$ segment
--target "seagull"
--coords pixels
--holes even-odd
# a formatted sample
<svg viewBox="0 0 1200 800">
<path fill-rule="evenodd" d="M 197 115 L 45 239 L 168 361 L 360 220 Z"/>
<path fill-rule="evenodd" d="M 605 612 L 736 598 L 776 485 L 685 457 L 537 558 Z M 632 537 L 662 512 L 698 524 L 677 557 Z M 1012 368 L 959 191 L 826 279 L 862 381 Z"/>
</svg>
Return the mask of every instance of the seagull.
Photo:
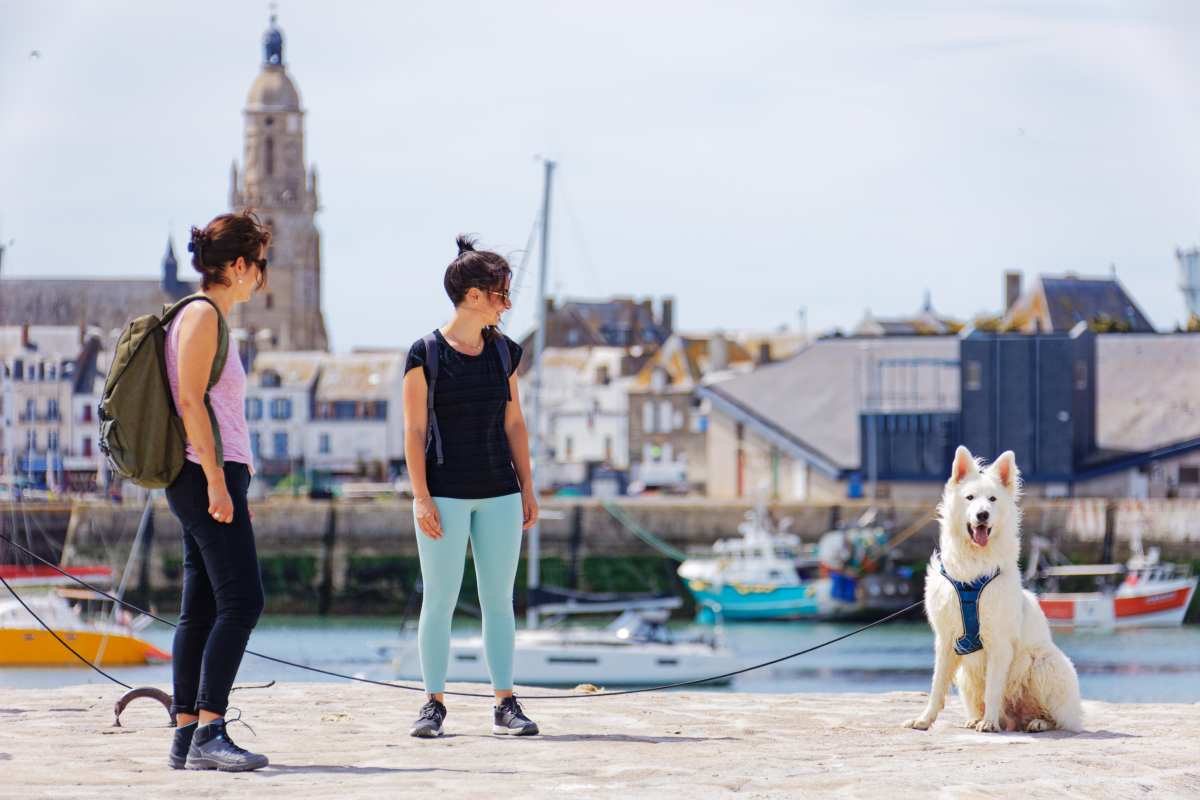
<svg viewBox="0 0 1200 800">
<path fill-rule="evenodd" d="M 41 55 L 39 51 L 35 50 L 30 53 L 29 58 L 35 58 L 40 59 Z"/>
</svg>

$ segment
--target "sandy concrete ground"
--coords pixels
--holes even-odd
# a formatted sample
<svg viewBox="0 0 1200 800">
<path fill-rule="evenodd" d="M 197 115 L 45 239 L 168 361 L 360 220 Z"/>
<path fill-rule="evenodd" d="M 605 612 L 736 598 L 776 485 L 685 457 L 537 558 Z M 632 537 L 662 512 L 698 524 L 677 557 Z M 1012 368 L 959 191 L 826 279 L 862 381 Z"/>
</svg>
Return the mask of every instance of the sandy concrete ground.
<svg viewBox="0 0 1200 800">
<path fill-rule="evenodd" d="M 1200 705 L 1085 703 L 1087 733 L 983 734 L 962 728 L 963 716 L 955 699 L 929 733 L 903 729 L 900 722 L 919 713 L 925 698 L 916 693 L 769 695 L 693 692 L 527 702 L 527 712 L 542 726 L 540 737 L 493 737 L 488 700 L 452 698 L 445 736 L 436 740 L 417 740 L 406 735 L 421 698 L 417 694 L 361 684 L 293 683 L 233 695 L 257 735 L 232 725 L 234 741 L 270 756 L 271 766 L 256 773 L 170 771 L 164 762 L 171 734 L 161 705 L 138 699 L 123 715 L 123 729 L 109 727 L 120 690 L 96 685 L 44 690 L 0 689 L 0 798 L 181 798 L 185 797 L 326 798 L 426 797 L 483 798 L 580 796 L 675 798 L 746 797 L 953 798 L 988 797 L 1200 797 Z M 481 687 L 460 685 L 450 689 L 479 691 Z"/>
</svg>

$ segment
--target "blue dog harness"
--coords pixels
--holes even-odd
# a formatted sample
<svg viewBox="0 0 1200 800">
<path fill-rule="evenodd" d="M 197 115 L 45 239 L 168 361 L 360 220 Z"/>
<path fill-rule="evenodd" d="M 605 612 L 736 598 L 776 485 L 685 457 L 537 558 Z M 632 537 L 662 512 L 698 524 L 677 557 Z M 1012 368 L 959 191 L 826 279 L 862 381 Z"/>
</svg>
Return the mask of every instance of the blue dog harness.
<svg viewBox="0 0 1200 800">
<path fill-rule="evenodd" d="M 988 576 L 984 576 L 970 582 L 961 582 L 950 577 L 942 564 L 941 573 L 956 589 L 959 599 L 964 628 L 964 635 L 955 641 L 954 652 L 958 655 L 966 655 L 983 649 L 978 611 L 978 600 L 983 588 L 1000 574 L 1000 569 Z"/>
</svg>

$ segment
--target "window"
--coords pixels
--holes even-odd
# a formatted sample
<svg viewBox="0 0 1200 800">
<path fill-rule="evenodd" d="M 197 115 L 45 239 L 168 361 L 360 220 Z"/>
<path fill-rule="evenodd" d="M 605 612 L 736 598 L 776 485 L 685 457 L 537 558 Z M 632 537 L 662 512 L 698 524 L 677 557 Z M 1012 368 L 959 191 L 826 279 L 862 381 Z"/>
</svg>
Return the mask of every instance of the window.
<svg viewBox="0 0 1200 800">
<path fill-rule="evenodd" d="M 571 460 L 573 453 L 573 437 L 567 436 L 565 440 L 565 457 L 567 461 Z"/>
<path fill-rule="evenodd" d="M 264 144 L 264 166 L 265 174 L 269 176 L 273 175 L 274 157 L 274 145 L 272 137 L 266 137 Z"/>
<path fill-rule="evenodd" d="M 578 330 L 572 329 L 567 332 L 567 347 L 574 347 L 579 345 L 579 335 Z"/>
<path fill-rule="evenodd" d="M 47 441 L 47 450 L 58 450 L 58 439 L 59 435 L 57 430 L 52 430 L 48 432 Z"/>
<path fill-rule="evenodd" d="M 82 439 L 82 451 L 81 455 L 84 457 L 92 457 L 92 440 L 89 436 Z"/>
<path fill-rule="evenodd" d="M 329 434 L 320 434 L 319 439 L 319 452 L 323 454 L 328 454 L 330 451 L 330 438 Z"/>
<path fill-rule="evenodd" d="M 691 414 L 689 419 L 690 431 L 693 433 L 705 433 L 707 426 L 707 415 L 703 414 Z"/>
<path fill-rule="evenodd" d="M 48 379 L 53 381 L 57 379 L 57 366 L 52 364 L 48 370 Z"/>
<path fill-rule="evenodd" d="M 261 386 L 265 388 L 276 388 L 281 386 L 281 378 L 278 372 L 271 370 L 265 370 L 261 377 Z"/>
<path fill-rule="evenodd" d="M 642 423 L 643 431 L 648 433 L 655 431 L 655 421 L 656 409 L 655 404 L 651 401 L 646 401 L 643 405 Z"/>
<path fill-rule="evenodd" d="M 58 419 L 58 401 L 54 398 L 50 398 L 47 403 L 47 418 L 52 421 Z"/>
<path fill-rule="evenodd" d="M 27 399 L 25 417 L 27 421 L 33 421 L 36 414 L 36 401 L 33 397 Z"/>
<path fill-rule="evenodd" d="M 290 398 L 276 398 L 271 401 L 270 408 L 270 414 L 272 419 L 291 419 L 291 402 Z"/>
<path fill-rule="evenodd" d="M 672 403 L 668 400 L 663 400 L 660 405 L 660 412 L 658 422 L 658 429 L 663 432 L 669 433 L 673 428 L 673 410 Z"/>
<path fill-rule="evenodd" d="M 250 437 L 251 441 L 251 456 L 256 458 L 260 456 L 260 442 L 261 444 L 260 434 L 256 433 L 251 433 Z"/>
<path fill-rule="evenodd" d="M 89 405 L 85 405 L 82 409 L 81 422 L 92 422 L 92 408 L 90 404 Z"/>
<path fill-rule="evenodd" d="M 604 442 L 606 460 L 612 460 L 613 454 L 613 436 L 606 436 Z"/>
<path fill-rule="evenodd" d="M 373 414 L 374 412 L 374 419 L 386 420 L 387 416 L 388 405 L 388 401 L 375 401 L 373 405 L 374 407 Z"/>
<path fill-rule="evenodd" d="M 274 457 L 277 459 L 283 459 L 288 458 L 288 434 L 284 433 L 276 433 L 274 436 Z"/>
<path fill-rule="evenodd" d="M 37 450 L 37 439 L 35 431 L 27 431 L 27 442 L 26 446 L 28 450 Z"/>
<path fill-rule="evenodd" d="M 668 382 L 666 370 L 661 367 L 654 367 L 651 373 L 651 391 L 654 393 L 661 393 Z"/>
<path fill-rule="evenodd" d="M 982 389 L 982 364 L 978 361 L 970 361 L 966 363 L 965 378 L 965 389 L 969 391 L 974 391 Z"/>
<path fill-rule="evenodd" d="M 357 407 L 357 403 L 353 401 L 335 401 L 333 404 L 333 418 L 340 420 L 351 420 L 356 418 Z"/>
<path fill-rule="evenodd" d="M 1075 390 L 1086 390 L 1088 385 L 1088 377 L 1087 362 L 1083 360 L 1078 360 L 1075 362 L 1074 377 Z"/>
<path fill-rule="evenodd" d="M 265 297 L 265 308 L 269 310 L 273 308 L 273 293 L 268 292 Z"/>
<path fill-rule="evenodd" d="M 262 417 L 262 400 L 259 398 L 246 398 L 246 418 L 249 420 L 260 420 Z"/>
<path fill-rule="evenodd" d="M 1178 479 L 1180 484 L 1200 484 L 1200 467 L 1196 466 L 1181 466 L 1179 469 L 1179 477 Z"/>
</svg>

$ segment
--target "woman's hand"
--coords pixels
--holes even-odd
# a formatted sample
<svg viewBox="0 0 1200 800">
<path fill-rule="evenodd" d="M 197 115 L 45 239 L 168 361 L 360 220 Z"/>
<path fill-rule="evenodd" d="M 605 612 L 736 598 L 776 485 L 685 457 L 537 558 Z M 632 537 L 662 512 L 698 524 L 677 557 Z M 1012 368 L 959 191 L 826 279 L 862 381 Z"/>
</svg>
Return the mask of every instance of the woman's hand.
<svg viewBox="0 0 1200 800">
<path fill-rule="evenodd" d="M 532 489 L 522 491 L 522 500 L 524 515 L 522 530 L 526 530 L 538 522 L 540 508 Z"/>
<path fill-rule="evenodd" d="M 440 539 L 443 534 L 440 524 L 440 516 L 436 506 L 431 497 L 423 497 L 414 501 L 416 509 L 416 519 L 421 532 L 433 539 Z"/>
<path fill-rule="evenodd" d="M 211 483 L 208 486 L 209 503 L 208 512 L 217 521 L 223 523 L 232 523 L 234 515 L 233 503 L 225 484 L 215 485 Z"/>
</svg>

